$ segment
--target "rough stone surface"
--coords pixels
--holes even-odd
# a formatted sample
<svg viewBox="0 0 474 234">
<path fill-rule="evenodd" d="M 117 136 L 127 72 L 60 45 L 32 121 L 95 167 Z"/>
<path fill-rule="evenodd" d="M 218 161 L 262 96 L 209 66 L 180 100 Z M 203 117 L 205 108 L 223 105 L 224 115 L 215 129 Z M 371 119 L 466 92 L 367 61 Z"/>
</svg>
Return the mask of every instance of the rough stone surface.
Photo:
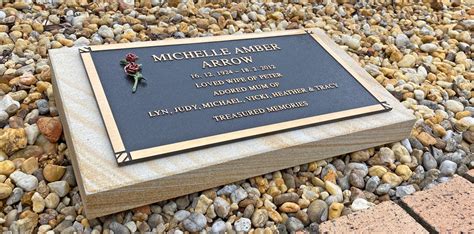
<svg viewBox="0 0 474 234">
<path fill-rule="evenodd" d="M 320 233 L 388 233 L 397 233 L 401 230 L 408 230 L 412 233 L 429 233 L 422 226 L 415 221 L 412 217 L 396 204 L 390 201 L 386 201 L 368 210 L 354 213 L 341 217 L 337 219 L 324 222 L 319 225 L 319 229 Z"/>
<path fill-rule="evenodd" d="M 417 192 L 411 196 L 407 196 L 402 199 L 403 204 L 411 210 L 431 227 L 432 231 L 440 232 L 444 233 L 449 232 L 465 232 L 465 233 L 474 231 L 474 224 L 473 220 L 474 214 L 474 206 L 473 202 L 474 192 L 474 184 L 459 176 L 455 175 L 450 181 L 438 185 L 428 190 Z"/>
<path fill-rule="evenodd" d="M 7 129 L 0 129 L 0 149 L 6 153 L 10 155 L 19 150 L 25 148 L 27 144 L 27 139 L 26 132 L 23 128 L 17 129 L 13 129 L 9 128 Z"/>
</svg>

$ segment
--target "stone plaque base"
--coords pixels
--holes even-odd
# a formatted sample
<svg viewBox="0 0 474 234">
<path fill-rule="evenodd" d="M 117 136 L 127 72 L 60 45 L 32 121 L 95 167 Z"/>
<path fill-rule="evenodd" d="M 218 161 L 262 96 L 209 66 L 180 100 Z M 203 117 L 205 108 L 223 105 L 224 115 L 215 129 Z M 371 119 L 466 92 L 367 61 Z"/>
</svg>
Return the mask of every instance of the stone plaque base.
<svg viewBox="0 0 474 234">
<path fill-rule="evenodd" d="M 391 111 L 278 133 L 220 145 L 119 167 L 116 162 L 111 144 L 77 48 L 68 48 L 49 51 L 53 74 L 53 84 L 71 158 L 88 218 L 93 218 L 214 187 L 274 171 L 379 145 L 397 141 L 408 137 L 415 120 L 414 116 L 382 87 L 348 55 L 320 30 L 313 30 L 327 49 L 331 50 L 338 57 L 338 61 L 352 67 L 369 87 L 372 93 L 392 107 Z M 238 37 L 251 37 L 251 34 Z"/>
</svg>

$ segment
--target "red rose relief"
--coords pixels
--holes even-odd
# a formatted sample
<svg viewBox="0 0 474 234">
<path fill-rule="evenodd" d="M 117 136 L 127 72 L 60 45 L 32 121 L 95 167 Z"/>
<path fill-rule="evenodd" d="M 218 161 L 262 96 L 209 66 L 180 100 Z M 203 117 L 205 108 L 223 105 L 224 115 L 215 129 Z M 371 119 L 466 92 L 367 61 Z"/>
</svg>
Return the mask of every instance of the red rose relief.
<svg viewBox="0 0 474 234">
<path fill-rule="evenodd" d="M 135 74 L 140 70 L 140 66 L 137 64 L 133 62 L 132 62 L 128 63 L 128 64 L 124 66 L 124 69 L 125 73 L 130 74 Z"/>
<path fill-rule="evenodd" d="M 140 80 L 145 80 L 145 79 L 141 73 L 141 64 L 136 63 L 136 62 L 139 58 L 136 54 L 130 53 L 129 53 L 124 57 L 126 58 L 122 60 L 121 59 L 120 64 L 125 67 L 123 68 L 128 78 L 133 78 L 134 82 L 132 89 L 132 92 L 135 93 L 137 88 L 137 86 Z"/>
<path fill-rule="evenodd" d="M 127 60 L 125 61 L 131 62 L 135 62 L 138 58 L 138 56 L 132 53 L 128 53 L 125 58 Z"/>
</svg>

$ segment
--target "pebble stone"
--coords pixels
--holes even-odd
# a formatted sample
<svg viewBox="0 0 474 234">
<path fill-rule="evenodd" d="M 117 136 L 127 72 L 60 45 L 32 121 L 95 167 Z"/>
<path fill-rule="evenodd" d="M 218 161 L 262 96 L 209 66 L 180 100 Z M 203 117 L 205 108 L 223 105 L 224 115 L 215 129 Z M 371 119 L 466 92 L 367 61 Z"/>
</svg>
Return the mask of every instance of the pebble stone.
<svg viewBox="0 0 474 234">
<path fill-rule="evenodd" d="M 60 197 L 56 193 L 52 192 L 54 193 L 49 193 L 45 199 L 44 200 L 46 208 L 53 209 L 55 209 L 58 205 L 60 201 Z"/>
<path fill-rule="evenodd" d="M 352 203 L 350 207 L 351 207 L 352 211 L 358 211 L 367 209 L 373 206 L 374 206 L 374 204 L 369 202 L 366 200 L 362 198 L 356 198 Z"/>
<path fill-rule="evenodd" d="M 315 200 L 317 201 L 312 202 L 308 208 L 307 212 L 309 217 L 312 222 L 322 222 L 326 220 L 327 220 L 328 212 L 328 206 L 325 201 L 319 200 Z"/>
<path fill-rule="evenodd" d="M 40 115 L 44 115 L 48 113 L 49 111 L 49 106 L 48 101 L 44 99 L 39 99 L 41 100 L 37 100 L 36 103 Z"/>
<path fill-rule="evenodd" d="M 426 151 L 423 155 L 423 165 L 425 169 L 425 170 L 429 170 L 437 168 L 437 164 L 438 165 L 436 160 L 431 153 L 427 152 Z"/>
<path fill-rule="evenodd" d="M 20 201 L 22 196 L 23 196 L 24 192 L 21 188 L 17 187 L 13 189 L 11 194 L 8 198 L 6 202 L 7 205 L 11 205 L 16 203 Z"/>
<path fill-rule="evenodd" d="M 115 222 L 110 223 L 109 227 L 112 232 L 119 234 L 129 234 L 130 232 L 130 230 L 125 226 L 119 223 L 114 221 Z"/>
<path fill-rule="evenodd" d="M 413 185 L 408 185 L 406 186 L 398 186 L 396 189 L 396 196 L 401 198 L 407 195 L 413 194 L 416 190 Z"/>
<path fill-rule="evenodd" d="M 373 192 L 371 193 L 375 192 L 375 191 L 377 187 L 380 183 L 380 178 L 377 176 L 373 176 L 369 178 L 366 184 L 366 188 L 365 189 L 369 192 Z"/>
<path fill-rule="evenodd" d="M 11 161 L 10 160 L 0 161 L 0 173 L 1 175 L 5 175 L 7 176 L 14 172 L 16 168 L 15 164 Z"/>
<path fill-rule="evenodd" d="M 10 177 L 15 183 L 18 186 L 26 191 L 31 191 L 35 190 L 38 186 L 38 179 L 34 176 L 25 174 L 25 173 L 18 171 L 14 171 L 10 176 Z"/>
<path fill-rule="evenodd" d="M 60 196 L 60 197 L 64 197 L 65 196 L 69 193 L 70 189 L 69 184 L 65 181 L 58 181 L 54 182 L 48 183 L 48 186 L 52 192 L 54 192 Z"/>
<path fill-rule="evenodd" d="M 184 221 L 183 219 L 183 224 L 185 229 L 191 232 L 198 232 L 202 230 L 206 225 L 207 221 L 205 216 L 199 213 L 191 213 Z"/>
<path fill-rule="evenodd" d="M 0 183 L 0 199 L 4 199 L 9 197 L 13 190 L 12 189 L 9 185 L 2 183 Z"/>
<path fill-rule="evenodd" d="M 251 220 L 247 218 L 241 218 L 234 222 L 234 227 L 237 232 L 248 232 L 250 229 L 252 225 L 251 222 Z"/>
<path fill-rule="evenodd" d="M 46 180 L 50 182 L 52 182 L 60 180 L 64 174 L 66 170 L 66 168 L 65 167 L 51 164 L 49 164 L 45 166 L 43 170 L 43 175 Z"/>
<path fill-rule="evenodd" d="M 233 203 L 238 203 L 244 199 L 248 196 L 248 194 L 243 188 L 239 188 L 237 189 L 231 193 L 230 197 Z"/>
<path fill-rule="evenodd" d="M 229 213 L 231 208 L 229 202 L 224 199 L 220 197 L 218 197 L 213 201 L 215 211 L 218 216 L 222 218 L 226 217 Z"/>
<path fill-rule="evenodd" d="M 216 234 L 225 232 L 226 229 L 226 225 L 224 221 L 220 220 L 219 220 L 215 222 L 214 222 L 211 228 L 211 232 Z"/>
<path fill-rule="evenodd" d="M 288 231 L 292 233 L 296 233 L 295 232 L 300 230 L 304 228 L 304 224 L 298 219 L 294 217 L 290 217 L 287 221 L 286 226 Z"/>
<path fill-rule="evenodd" d="M 440 174 L 443 176 L 451 176 L 455 173 L 457 168 L 457 164 L 449 160 L 446 160 L 442 162 L 440 166 Z"/>
</svg>

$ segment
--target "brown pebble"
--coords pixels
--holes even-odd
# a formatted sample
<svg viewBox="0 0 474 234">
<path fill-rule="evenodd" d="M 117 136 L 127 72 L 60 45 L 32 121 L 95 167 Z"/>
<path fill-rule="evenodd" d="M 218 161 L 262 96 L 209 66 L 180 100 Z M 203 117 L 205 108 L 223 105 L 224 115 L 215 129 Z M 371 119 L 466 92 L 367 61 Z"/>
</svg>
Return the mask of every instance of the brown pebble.
<svg viewBox="0 0 474 234">
<path fill-rule="evenodd" d="M 40 131 L 49 141 L 53 143 L 58 141 L 62 133 L 62 126 L 59 120 L 55 118 L 47 117 L 42 117 L 44 118 L 40 118 L 37 122 L 38 127 Z"/>
<path fill-rule="evenodd" d="M 421 132 L 421 133 L 416 136 L 416 137 L 424 146 L 428 146 L 436 144 L 436 139 L 427 133 L 425 132 Z"/>
<path fill-rule="evenodd" d="M 294 213 L 300 210 L 300 206 L 299 208 L 298 204 L 291 202 L 284 202 L 279 208 L 280 211 L 283 212 L 290 213 Z"/>
<path fill-rule="evenodd" d="M 27 174 L 31 174 L 39 168 L 38 159 L 35 157 L 31 157 L 27 159 L 21 164 L 21 170 Z"/>
<path fill-rule="evenodd" d="M 50 182 L 52 182 L 60 180 L 64 174 L 66 170 L 66 168 L 65 167 L 51 164 L 49 164 L 45 166 L 43 170 L 43 175 L 46 180 Z"/>
</svg>

